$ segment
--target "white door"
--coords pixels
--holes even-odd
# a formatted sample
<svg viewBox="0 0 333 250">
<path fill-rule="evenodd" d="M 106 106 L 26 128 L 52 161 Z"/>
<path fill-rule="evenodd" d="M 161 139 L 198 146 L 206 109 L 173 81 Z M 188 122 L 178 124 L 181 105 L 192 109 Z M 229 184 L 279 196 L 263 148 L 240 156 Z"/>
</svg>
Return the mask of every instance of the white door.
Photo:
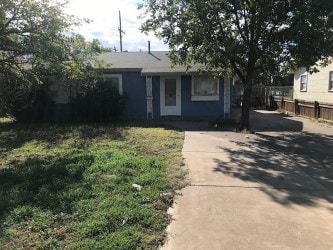
<svg viewBox="0 0 333 250">
<path fill-rule="evenodd" d="M 181 85 L 180 76 L 171 76 L 169 77 L 161 77 L 160 88 L 160 100 L 161 116 L 169 116 L 167 115 L 180 116 L 181 114 Z"/>
</svg>

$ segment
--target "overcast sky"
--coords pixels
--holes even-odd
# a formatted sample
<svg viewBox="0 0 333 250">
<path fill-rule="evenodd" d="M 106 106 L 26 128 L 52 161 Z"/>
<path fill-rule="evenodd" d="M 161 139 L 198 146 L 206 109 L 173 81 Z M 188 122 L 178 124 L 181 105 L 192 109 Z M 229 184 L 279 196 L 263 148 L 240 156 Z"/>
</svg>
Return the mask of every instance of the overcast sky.
<svg viewBox="0 0 333 250">
<path fill-rule="evenodd" d="M 131 52 L 141 51 L 147 51 L 147 41 L 151 40 L 151 50 L 168 50 L 168 46 L 151 34 L 147 36 L 139 31 L 140 24 L 143 22 L 138 17 L 141 11 L 137 10 L 137 5 L 140 0 L 70 0 L 68 5 L 67 12 L 81 18 L 90 18 L 93 22 L 89 24 L 85 24 L 81 27 L 75 28 L 75 32 L 82 34 L 89 41 L 95 38 L 99 39 L 103 46 L 111 48 L 115 47 L 120 51 L 119 37 L 119 33 L 118 29 L 119 25 L 119 11 L 121 11 L 122 21 L 122 29 L 125 33 L 123 36 L 123 51 L 127 50 Z"/>
</svg>

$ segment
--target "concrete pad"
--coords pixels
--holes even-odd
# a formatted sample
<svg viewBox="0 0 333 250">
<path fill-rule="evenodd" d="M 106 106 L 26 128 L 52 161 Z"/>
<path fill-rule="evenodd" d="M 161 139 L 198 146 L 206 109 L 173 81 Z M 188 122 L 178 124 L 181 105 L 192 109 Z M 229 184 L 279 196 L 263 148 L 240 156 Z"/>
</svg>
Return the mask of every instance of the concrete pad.
<svg viewBox="0 0 333 250">
<path fill-rule="evenodd" d="M 192 185 L 209 185 L 232 186 L 257 187 L 268 187 L 281 188 L 302 189 L 324 190 L 323 186 L 309 175 L 303 172 L 293 160 L 287 159 L 285 155 L 281 154 L 270 156 L 269 160 L 261 164 L 253 161 L 250 155 L 254 155 L 258 150 L 257 146 L 251 146 L 251 139 L 246 139 L 247 144 L 243 144 L 242 155 L 234 161 L 231 155 L 234 150 L 239 150 L 240 146 L 235 142 L 226 139 L 213 136 L 210 132 L 186 132 L 186 137 L 183 149 L 183 154 L 186 163 L 190 168 L 189 176 Z M 245 175 L 244 172 L 249 172 L 252 174 Z M 248 155 L 244 152 L 251 152 Z"/>
<path fill-rule="evenodd" d="M 187 187 L 182 191 L 182 196 L 177 199 L 173 214 L 173 221 L 168 229 L 169 235 L 168 241 L 162 249 L 257 249 L 333 249 L 333 223 L 332 206 L 324 202 L 318 207 L 307 207 L 296 205 L 284 206 L 274 202 L 261 190 L 253 188 L 230 188 L 202 187 Z"/>
<path fill-rule="evenodd" d="M 173 220 L 167 230 L 168 234 L 166 243 L 161 249 L 306 249 L 333 249 L 333 194 L 332 183 L 333 157 L 329 145 L 333 145 L 332 128 L 316 124 L 304 125 L 310 121 L 306 120 L 303 125 L 301 117 L 292 122 L 282 121 L 274 123 L 285 128 L 309 129 L 302 131 L 279 131 L 279 129 L 262 130 L 260 135 L 248 135 L 230 132 L 206 131 L 186 131 L 183 153 L 189 172 L 190 185 L 182 190 L 170 212 Z M 282 117 L 277 114 L 263 119 L 258 114 L 255 119 L 271 122 Z M 263 129 L 269 124 L 261 124 Z M 271 115 L 269 112 L 261 115 Z"/>
</svg>

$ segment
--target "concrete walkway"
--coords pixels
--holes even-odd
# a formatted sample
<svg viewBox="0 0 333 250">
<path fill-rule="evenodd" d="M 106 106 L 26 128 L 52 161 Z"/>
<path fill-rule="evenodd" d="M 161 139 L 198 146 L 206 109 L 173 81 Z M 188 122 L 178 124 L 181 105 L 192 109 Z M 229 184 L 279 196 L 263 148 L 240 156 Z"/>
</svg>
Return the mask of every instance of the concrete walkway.
<svg viewBox="0 0 333 250">
<path fill-rule="evenodd" d="M 305 119 L 284 117 L 274 112 L 255 112 L 252 116 L 252 123 L 258 132 L 250 135 L 230 132 L 206 131 L 186 131 L 183 153 L 189 172 L 190 185 L 182 190 L 170 212 L 173 219 L 167 230 L 168 234 L 167 242 L 161 249 L 266 249 L 333 249 L 333 128 L 325 125 L 317 124 Z"/>
</svg>

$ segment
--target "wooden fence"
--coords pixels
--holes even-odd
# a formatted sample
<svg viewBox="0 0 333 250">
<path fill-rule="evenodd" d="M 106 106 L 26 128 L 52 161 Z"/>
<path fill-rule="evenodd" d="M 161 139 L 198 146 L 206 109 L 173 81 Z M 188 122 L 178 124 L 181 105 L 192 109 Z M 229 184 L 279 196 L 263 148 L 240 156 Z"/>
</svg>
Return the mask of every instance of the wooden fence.
<svg viewBox="0 0 333 250">
<path fill-rule="evenodd" d="M 295 99 L 295 100 L 283 97 L 272 97 L 271 100 L 270 105 L 272 109 L 278 109 L 283 110 L 287 112 L 294 113 L 294 114 L 311 118 L 320 119 L 329 121 L 333 121 L 333 104 L 324 103 L 320 103 L 316 101 L 312 102 L 308 101 L 300 100 Z"/>
<path fill-rule="evenodd" d="M 257 108 L 262 107 L 266 107 L 269 105 L 270 97 L 271 96 L 288 97 L 289 95 L 292 99 L 293 87 L 294 86 L 272 86 L 254 85 L 252 91 L 251 102 L 251 106 Z"/>
</svg>

